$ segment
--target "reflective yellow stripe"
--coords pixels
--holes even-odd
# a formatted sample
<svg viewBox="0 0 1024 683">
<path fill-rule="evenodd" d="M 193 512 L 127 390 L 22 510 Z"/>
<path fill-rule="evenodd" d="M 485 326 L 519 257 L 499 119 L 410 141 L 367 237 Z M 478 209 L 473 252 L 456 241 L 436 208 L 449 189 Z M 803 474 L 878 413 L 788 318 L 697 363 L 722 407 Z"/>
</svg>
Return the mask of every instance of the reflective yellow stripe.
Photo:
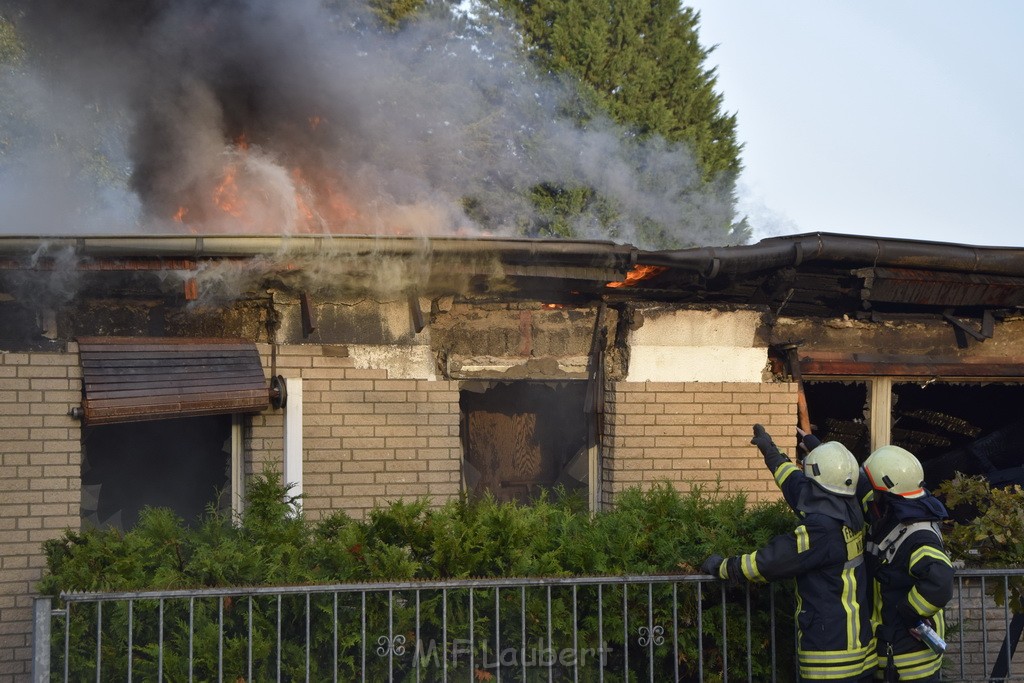
<svg viewBox="0 0 1024 683">
<path fill-rule="evenodd" d="M 867 507 L 869 503 L 873 500 L 873 496 L 874 490 L 869 488 L 869 489 L 861 499 L 861 505 L 863 510 L 867 512 Z"/>
<path fill-rule="evenodd" d="M 909 653 L 895 654 L 893 658 L 894 663 L 899 671 L 902 679 L 912 680 L 914 678 L 922 678 L 933 674 L 940 669 L 942 656 L 934 653 L 930 650 L 926 649 Z"/>
<path fill-rule="evenodd" d="M 778 467 L 774 473 L 775 480 L 778 486 L 781 487 L 788 477 L 800 469 L 790 462 L 784 462 Z"/>
<path fill-rule="evenodd" d="M 757 551 L 741 556 L 740 561 L 741 568 L 744 575 L 748 580 L 759 582 L 767 582 L 757 569 L 756 558 Z"/>
<path fill-rule="evenodd" d="M 795 529 L 796 545 L 797 554 L 807 551 L 810 547 L 809 535 L 805 526 L 801 525 Z"/>
<path fill-rule="evenodd" d="M 843 569 L 842 576 L 843 587 L 842 594 L 842 604 L 846 615 L 847 631 L 847 645 L 852 646 L 859 641 L 859 633 L 860 611 L 858 602 L 856 598 L 856 588 L 855 569 Z"/>
<path fill-rule="evenodd" d="M 800 672 L 803 677 L 820 680 L 826 680 L 853 677 L 870 671 L 875 668 L 874 644 L 859 648 L 840 651 L 806 651 L 798 650 L 798 656 Z"/>
<path fill-rule="evenodd" d="M 908 595 L 908 601 L 912 608 L 920 615 L 925 617 L 929 617 L 937 612 L 940 608 L 934 605 L 927 600 L 920 594 L 915 586 L 910 591 Z"/>
<path fill-rule="evenodd" d="M 907 570 L 912 570 L 916 563 L 926 557 L 932 558 L 951 566 L 951 562 L 946 554 L 937 548 L 930 546 L 921 546 L 913 551 Z"/>
</svg>

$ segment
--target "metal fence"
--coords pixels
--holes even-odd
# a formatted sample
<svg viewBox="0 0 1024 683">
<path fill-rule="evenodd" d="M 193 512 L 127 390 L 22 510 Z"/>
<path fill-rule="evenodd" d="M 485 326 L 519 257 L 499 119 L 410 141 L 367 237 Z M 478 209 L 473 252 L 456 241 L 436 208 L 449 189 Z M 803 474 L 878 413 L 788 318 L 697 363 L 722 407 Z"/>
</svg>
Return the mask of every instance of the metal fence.
<svg viewBox="0 0 1024 683">
<path fill-rule="evenodd" d="M 613 681 L 796 680 L 792 585 L 732 586 L 705 576 L 666 575 L 434 581 L 106 593 L 63 594 L 56 605 L 48 598 L 36 599 L 33 680 L 330 681 Z M 960 570 L 953 601 L 947 606 L 947 650 L 942 679 L 951 681 L 1024 680 L 1024 666 L 1011 660 L 1024 618 L 996 605 L 994 595 L 1012 594 L 1024 577 L 1024 570 Z"/>
</svg>

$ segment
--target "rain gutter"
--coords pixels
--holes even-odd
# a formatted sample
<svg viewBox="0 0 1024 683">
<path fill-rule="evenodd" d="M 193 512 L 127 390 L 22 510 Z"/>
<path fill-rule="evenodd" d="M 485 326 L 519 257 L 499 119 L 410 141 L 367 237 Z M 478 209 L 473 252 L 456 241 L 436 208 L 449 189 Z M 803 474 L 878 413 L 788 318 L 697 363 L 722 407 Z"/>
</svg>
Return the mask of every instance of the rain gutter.
<svg viewBox="0 0 1024 683">
<path fill-rule="evenodd" d="M 636 261 L 638 250 L 633 246 L 600 241 L 482 238 L 428 238 L 392 236 L 244 236 L 226 235 L 180 236 L 155 235 L 148 236 L 22 237 L 0 237 L 0 256 L 49 255 L 69 250 L 82 257 L 105 258 L 151 256 L 169 258 L 239 258 L 263 256 L 340 255 L 415 255 L 419 254 L 462 255 L 501 254 L 503 258 L 528 263 L 535 259 L 567 259 L 580 258 L 605 267 L 629 267 Z"/>
<path fill-rule="evenodd" d="M 657 252 L 640 252 L 637 259 L 641 264 L 693 270 L 708 278 L 724 275 L 740 275 L 802 265 L 811 262 L 824 262 L 877 267 L 885 266 L 999 275 L 1024 276 L 1024 248 L 971 246 L 959 244 L 822 233 L 807 234 L 766 239 L 752 245 L 713 247 Z"/>
</svg>

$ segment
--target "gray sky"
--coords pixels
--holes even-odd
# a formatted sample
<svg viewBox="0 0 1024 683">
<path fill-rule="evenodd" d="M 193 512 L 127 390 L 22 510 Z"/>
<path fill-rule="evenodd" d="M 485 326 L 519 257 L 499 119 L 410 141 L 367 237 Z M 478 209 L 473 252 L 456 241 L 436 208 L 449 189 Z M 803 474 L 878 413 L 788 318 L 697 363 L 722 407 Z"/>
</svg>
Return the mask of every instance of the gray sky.
<svg viewBox="0 0 1024 683">
<path fill-rule="evenodd" d="M 701 43 L 718 46 L 708 63 L 717 68 L 727 111 L 736 112 L 745 168 L 740 184 L 741 208 L 754 226 L 754 239 L 775 235 L 817 231 L 1003 246 L 1024 246 L 1020 202 L 1024 192 L 1024 59 L 1024 2 L 1007 0 L 967 3 L 949 1 L 817 0 L 697 0 L 684 3 L 701 11 Z"/>
</svg>

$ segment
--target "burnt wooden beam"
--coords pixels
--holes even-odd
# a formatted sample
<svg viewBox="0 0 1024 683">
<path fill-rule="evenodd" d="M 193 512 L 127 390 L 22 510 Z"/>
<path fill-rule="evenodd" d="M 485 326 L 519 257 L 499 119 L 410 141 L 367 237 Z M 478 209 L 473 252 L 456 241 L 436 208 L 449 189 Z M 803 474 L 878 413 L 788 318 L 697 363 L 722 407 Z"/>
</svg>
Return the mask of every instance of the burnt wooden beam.
<svg viewBox="0 0 1024 683">
<path fill-rule="evenodd" d="M 876 376 L 940 377 L 1002 377 L 1015 378 L 1024 377 L 1024 357 L 990 357 L 978 356 L 961 358 L 945 356 L 902 355 L 832 352 L 800 353 L 800 369 L 804 375 L 847 376 L 853 375 Z"/>
<path fill-rule="evenodd" d="M 310 295 L 306 291 L 302 291 L 300 297 L 300 302 L 303 336 L 308 337 L 316 330 L 317 326 L 316 318 L 314 313 Z"/>
</svg>

